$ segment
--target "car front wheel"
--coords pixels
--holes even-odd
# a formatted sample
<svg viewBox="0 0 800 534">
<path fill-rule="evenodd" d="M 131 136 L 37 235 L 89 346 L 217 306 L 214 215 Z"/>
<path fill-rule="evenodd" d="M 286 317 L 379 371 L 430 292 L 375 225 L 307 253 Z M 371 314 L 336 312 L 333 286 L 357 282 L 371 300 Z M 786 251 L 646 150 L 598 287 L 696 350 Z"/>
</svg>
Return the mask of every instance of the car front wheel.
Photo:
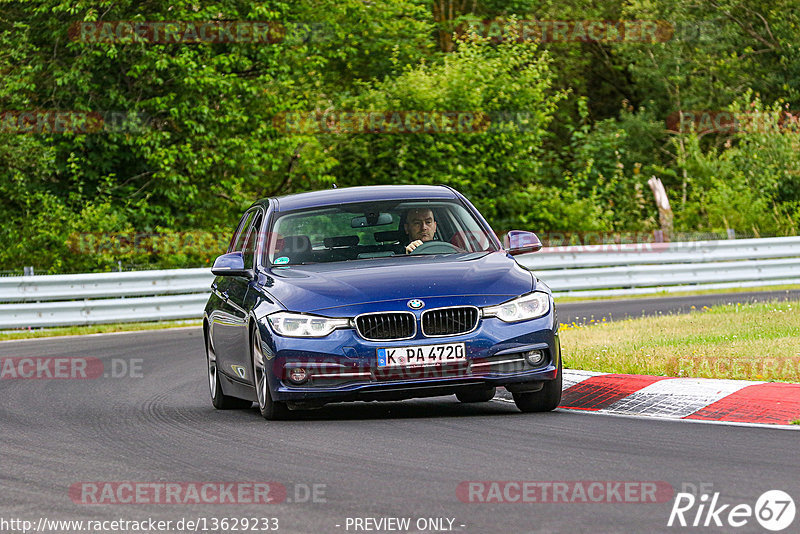
<svg viewBox="0 0 800 534">
<path fill-rule="evenodd" d="M 562 391 L 562 365 L 560 361 L 559 362 L 557 378 L 545 383 L 541 390 L 533 392 L 513 393 L 513 399 L 518 409 L 525 413 L 553 411 L 560 403 Z"/>
<path fill-rule="evenodd" d="M 274 401 L 271 396 L 267 375 L 268 370 L 256 329 L 253 329 L 251 336 L 251 350 L 254 382 L 256 389 L 259 410 L 262 416 L 268 420 L 278 420 L 288 418 L 289 412 L 286 403 Z"/>
</svg>

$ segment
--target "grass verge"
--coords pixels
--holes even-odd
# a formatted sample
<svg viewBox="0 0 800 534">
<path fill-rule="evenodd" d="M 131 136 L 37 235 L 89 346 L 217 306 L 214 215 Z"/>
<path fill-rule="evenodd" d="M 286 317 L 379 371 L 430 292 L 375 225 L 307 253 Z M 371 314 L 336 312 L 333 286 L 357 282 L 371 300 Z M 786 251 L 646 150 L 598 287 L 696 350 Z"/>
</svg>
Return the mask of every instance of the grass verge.
<svg viewBox="0 0 800 534">
<path fill-rule="evenodd" d="M 561 337 L 565 367 L 602 372 L 667 376 L 800 382 L 800 312 L 798 303 L 773 301 L 765 303 L 722 305 L 687 314 L 665 315 L 598 323 L 561 325 Z"/>
<path fill-rule="evenodd" d="M 649 298 L 662 297 L 675 297 L 724 294 L 753 293 L 772 291 L 800 290 L 800 285 L 779 285 L 775 286 L 752 287 L 738 288 L 714 289 L 674 292 L 662 291 L 644 294 L 610 296 L 571 296 L 555 297 L 556 303 L 581 302 L 586 301 L 609 300 L 625 300 Z"/>
<path fill-rule="evenodd" d="M 146 322 L 134 323 L 121 323 L 81 326 L 57 327 L 26 330 L 19 330 L 0 332 L 0 341 L 61 336 L 94 334 L 146 330 L 155 330 L 180 327 L 195 326 L 202 326 L 202 320 Z"/>
</svg>

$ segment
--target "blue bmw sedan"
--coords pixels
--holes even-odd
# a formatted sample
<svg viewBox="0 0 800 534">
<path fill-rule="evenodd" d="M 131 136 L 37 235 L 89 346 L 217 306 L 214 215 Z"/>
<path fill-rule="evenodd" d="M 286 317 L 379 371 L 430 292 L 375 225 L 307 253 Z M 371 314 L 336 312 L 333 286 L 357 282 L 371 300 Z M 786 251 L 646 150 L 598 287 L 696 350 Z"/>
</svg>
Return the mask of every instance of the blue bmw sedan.
<svg viewBox="0 0 800 534">
<path fill-rule="evenodd" d="M 318 408 L 329 402 L 391 400 L 452 395 L 462 402 L 485 402 L 493 399 L 497 387 L 506 387 L 522 412 L 550 411 L 557 407 L 561 399 L 562 369 L 557 319 L 550 289 L 513 259 L 513 255 L 539 250 L 542 244 L 533 232 L 511 231 L 502 244 L 483 217 L 464 196 L 447 186 L 370 186 L 311 192 L 257 201 L 243 214 L 226 253 L 216 259 L 212 271 L 216 276 L 204 314 L 204 332 L 209 385 L 213 405 L 219 409 L 248 408 L 255 402 L 265 419 L 286 419 L 292 410 Z"/>
</svg>

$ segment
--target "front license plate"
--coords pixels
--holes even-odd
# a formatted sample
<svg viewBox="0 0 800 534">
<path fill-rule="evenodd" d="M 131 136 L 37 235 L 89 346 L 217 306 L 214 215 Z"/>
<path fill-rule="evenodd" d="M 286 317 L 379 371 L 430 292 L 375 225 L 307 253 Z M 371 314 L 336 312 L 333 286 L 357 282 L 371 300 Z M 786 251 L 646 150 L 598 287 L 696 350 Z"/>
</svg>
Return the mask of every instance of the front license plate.
<svg viewBox="0 0 800 534">
<path fill-rule="evenodd" d="M 389 367 L 427 365 L 462 362 L 466 360 L 464 343 L 454 343 L 450 344 L 444 344 L 417 346 L 382 348 L 377 348 L 377 367 Z"/>
</svg>

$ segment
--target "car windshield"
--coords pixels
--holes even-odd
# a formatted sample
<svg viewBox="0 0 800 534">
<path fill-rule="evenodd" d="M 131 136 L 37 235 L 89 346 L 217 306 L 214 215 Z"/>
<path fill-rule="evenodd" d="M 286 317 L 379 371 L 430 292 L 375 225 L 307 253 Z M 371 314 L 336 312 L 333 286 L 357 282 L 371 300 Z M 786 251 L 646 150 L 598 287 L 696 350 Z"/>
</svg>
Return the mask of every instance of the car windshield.
<svg viewBox="0 0 800 534">
<path fill-rule="evenodd" d="M 291 265 L 359 260 L 374 260 L 387 257 L 426 254 L 450 254 L 471 253 L 496 250 L 493 240 L 464 206 L 454 201 L 395 200 L 394 201 L 346 204 L 282 213 L 274 220 L 265 252 L 270 265 Z"/>
</svg>

